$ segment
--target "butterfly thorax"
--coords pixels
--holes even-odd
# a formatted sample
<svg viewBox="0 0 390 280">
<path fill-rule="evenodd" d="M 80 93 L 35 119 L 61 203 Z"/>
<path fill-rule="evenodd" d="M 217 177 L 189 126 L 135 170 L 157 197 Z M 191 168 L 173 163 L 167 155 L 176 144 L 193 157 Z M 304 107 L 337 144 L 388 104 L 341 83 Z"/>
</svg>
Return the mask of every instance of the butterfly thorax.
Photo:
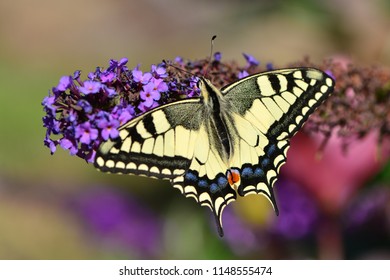
<svg viewBox="0 0 390 280">
<path fill-rule="evenodd" d="M 209 137 L 210 142 L 214 144 L 217 149 L 217 151 L 221 156 L 224 162 L 228 165 L 228 163 L 232 157 L 234 152 L 233 149 L 232 134 L 233 132 L 228 124 L 229 122 L 229 113 L 231 109 L 229 102 L 225 99 L 220 90 L 215 87 L 208 79 L 201 78 L 198 85 L 200 89 L 204 104 L 205 112 L 205 122 L 206 126 L 210 132 Z"/>
</svg>

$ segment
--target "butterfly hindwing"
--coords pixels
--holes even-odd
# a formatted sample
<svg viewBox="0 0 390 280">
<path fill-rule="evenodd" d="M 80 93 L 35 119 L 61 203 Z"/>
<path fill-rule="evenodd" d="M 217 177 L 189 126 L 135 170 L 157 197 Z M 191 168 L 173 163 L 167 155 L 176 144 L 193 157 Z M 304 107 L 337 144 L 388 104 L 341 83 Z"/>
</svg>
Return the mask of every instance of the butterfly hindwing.
<svg viewBox="0 0 390 280">
<path fill-rule="evenodd" d="M 222 223 L 221 217 L 224 207 L 236 199 L 236 192 L 229 186 L 226 171 L 228 168 L 222 159 L 215 146 L 215 139 L 213 136 L 212 130 L 206 129 L 208 121 L 206 119 L 204 127 L 202 126 L 199 132 L 199 140 L 195 149 L 194 156 L 188 169 L 183 176 L 179 176 L 172 181 L 173 186 L 179 189 L 185 196 L 194 198 L 200 205 L 209 207 L 212 211 L 214 215 L 220 236 L 223 236 Z M 206 133 L 207 130 L 209 134 Z"/>
</svg>

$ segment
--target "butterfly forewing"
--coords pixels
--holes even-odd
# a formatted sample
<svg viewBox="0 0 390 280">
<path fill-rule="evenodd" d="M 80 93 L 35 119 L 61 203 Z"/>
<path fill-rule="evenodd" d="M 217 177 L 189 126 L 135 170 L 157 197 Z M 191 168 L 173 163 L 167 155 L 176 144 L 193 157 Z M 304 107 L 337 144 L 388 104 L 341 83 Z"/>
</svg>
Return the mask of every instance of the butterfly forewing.
<svg viewBox="0 0 390 280">
<path fill-rule="evenodd" d="M 96 155 L 95 166 L 102 171 L 114 173 L 119 173 L 141 175 L 163 179 L 172 179 L 184 173 L 189 167 L 193 156 L 195 143 L 201 123 L 202 109 L 198 99 L 188 99 L 163 106 L 146 113 L 132 120 L 120 127 L 119 132 L 119 138 L 107 141 L 100 146 Z"/>
</svg>

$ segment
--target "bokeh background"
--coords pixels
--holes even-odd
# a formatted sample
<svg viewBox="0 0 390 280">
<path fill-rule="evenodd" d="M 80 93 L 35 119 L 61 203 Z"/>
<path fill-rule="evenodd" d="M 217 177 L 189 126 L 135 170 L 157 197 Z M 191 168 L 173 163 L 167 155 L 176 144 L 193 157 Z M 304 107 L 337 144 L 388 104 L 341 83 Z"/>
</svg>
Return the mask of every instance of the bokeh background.
<svg viewBox="0 0 390 280">
<path fill-rule="evenodd" d="M 222 52 L 223 60 L 234 60 L 243 64 L 242 52 L 251 53 L 263 63 L 271 62 L 277 67 L 300 60 L 307 55 L 316 63 L 333 56 L 347 56 L 357 64 L 390 66 L 390 2 L 386 0 L 276 1 L 204 1 L 176 0 L 116 1 L 86 0 L 48 1 L 6 0 L 0 3 L 0 259 L 232 259 L 239 258 L 270 259 L 390 259 L 390 165 L 373 135 L 351 143 L 347 153 L 343 152 L 339 139 L 332 137 L 323 153 L 318 155 L 319 138 L 299 134 L 294 138 L 288 159 L 275 190 L 281 214 L 277 219 L 268 201 L 260 196 L 249 196 L 229 205 L 224 214 L 225 238 L 219 238 L 210 211 L 185 198 L 167 183 L 146 178 L 101 174 L 90 165 L 60 149 L 52 156 L 43 143 L 45 132 L 42 123 L 43 112 L 41 101 L 62 76 L 81 69 L 84 77 L 97 66 L 107 67 L 109 59 L 129 58 L 129 68 L 141 63 L 141 69 L 149 70 L 150 64 L 180 56 L 191 59 L 205 58 L 209 55 L 211 35 L 216 34 L 215 50 Z"/>
</svg>

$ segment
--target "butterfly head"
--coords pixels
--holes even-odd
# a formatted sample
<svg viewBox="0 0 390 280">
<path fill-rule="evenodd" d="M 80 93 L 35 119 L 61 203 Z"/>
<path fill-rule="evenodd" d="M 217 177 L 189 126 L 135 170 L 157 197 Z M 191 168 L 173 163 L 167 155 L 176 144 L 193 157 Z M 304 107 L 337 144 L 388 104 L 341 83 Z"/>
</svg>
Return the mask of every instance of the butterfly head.
<svg viewBox="0 0 390 280">
<path fill-rule="evenodd" d="M 205 105 L 210 107 L 211 108 L 215 106 L 220 103 L 221 103 L 222 95 L 219 89 L 214 86 L 209 80 L 203 77 L 200 77 L 197 86 L 200 90 L 201 95 L 204 101 Z"/>
</svg>

